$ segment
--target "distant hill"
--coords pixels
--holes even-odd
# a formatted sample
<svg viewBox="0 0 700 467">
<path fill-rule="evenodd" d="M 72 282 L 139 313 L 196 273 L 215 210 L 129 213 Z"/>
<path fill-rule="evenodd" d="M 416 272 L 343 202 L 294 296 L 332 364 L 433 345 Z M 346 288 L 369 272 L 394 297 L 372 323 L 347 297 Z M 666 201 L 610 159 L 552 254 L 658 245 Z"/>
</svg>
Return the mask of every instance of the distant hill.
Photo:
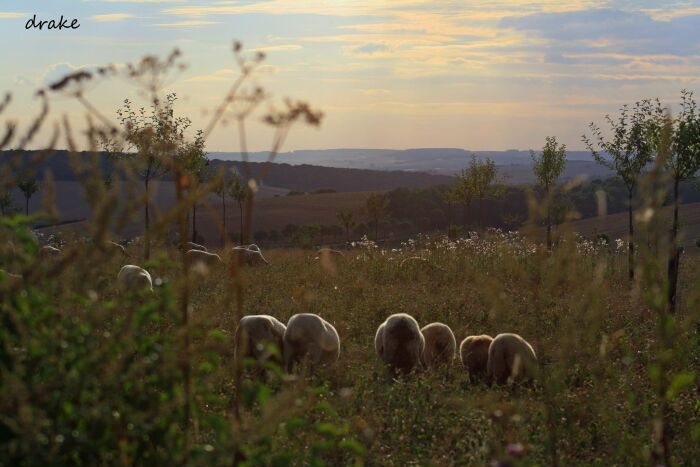
<svg viewBox="0 0 700 467">
<path fill-rule="evenodd" d="M 490 158 L 505 172 L 513 171 L 513 166 L 524 168 L 531 167 L 530 151 L 513 150 L 503 151 L 473 151 L 456 148 L 418 148 L 402 150 L 372 149 L 339 149 L 290 151 L 277 155 L 276 162 L 297 165 L 309 164 L 341 168 L 349 168 L 385 170 L 418 171 L 446 175 L 454 175 L 467 166 L 473 153 L 480 158 Z M 569 151 L 566 156 L 574 169 L 581 169 L 596 177 L 600 176 L 601 168 L 597 165 L 588 151 Z M 241 154 L 234 152 L 213 152 L 211 157 L 223 160 L 241 160 Z M 268 152 L 257 152 L 249 154 L 249 161 L 261 162 L 267 159 Z"/>
<path fill-rule="evenodd" d="M 340 192 L 389 190 L 401 187 L 410 188 L 418 188 L 442 184 L 451 183 L 451 177 L 440 175 L 417 172 L 393 171 L 378 171 L 363 169 L 352 169 L 316 166 L 307 164 L 299 165 L 280 164 L 274 163 L 264 178 L 264 185 L 283 189 L 309 192 L 319 189 L 330 189 Z M 76 181 L 76 176 L 70 162 L 68 152 L 59 150 L 37 166 L 35 173 L 38 179 L 43 179 L 46 172 L 50 171 L 55 181 Z M 214 169 L 223 166 L 234 167 L 239 173 L 244 173 L 242 162 L 216 160 L 216 153 L 210 154 L 211 164 Z M 114 172 L 114 165 L 103 153 L 98 156 L 98 165 L 103 173 L 110 174 Z M 11 156 L 11 151 L 2 151 L 0 155 L 0 166 L 5 165 Z M 258 162 L 250 162 L 250 171 L 256 175 L 264 164 Z M 22 156 L 22 167 L 27 166 L 34 152 L 29 151 Z M 91 156 L 87 153 L 82 153 L 81 157 L 86 159 Z"/>
</svg>

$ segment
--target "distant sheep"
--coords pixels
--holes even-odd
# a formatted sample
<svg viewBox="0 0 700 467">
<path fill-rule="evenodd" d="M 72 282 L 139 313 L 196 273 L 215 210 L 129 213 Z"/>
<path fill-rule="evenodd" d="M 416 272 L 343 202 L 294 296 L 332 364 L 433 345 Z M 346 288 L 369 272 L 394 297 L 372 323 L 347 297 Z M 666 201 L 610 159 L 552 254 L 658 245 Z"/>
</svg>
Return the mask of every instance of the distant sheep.
<svg viewBox="0 0 700 467">
<path fill-rule="evenodd" d="M 512 383 L 533 380 L 537 369 L 537 359 L 534 351 L 531 345 L 520 336 L 516 334 L 504 333 L 496 336 L 491 343 L 489 347 L 487 369 L 487 376 L 489 381 L 499 384 Z"/>
<path fill-rule="evenodd" d="M 10 279 L 15 279 L 13 280 L 22 279 L 22 276 L 20 275 L 9 272 L 2 269 L 0 269 L 0 273 L 6 276 Z"/>
<path fill-rule="evenodd" d="M 318 315 L 307 313 L 293 315 L 288 322 L 284 335 L 283 352 L 286 372 L 291 372 L 295 363 L 301 362 L 307 356 L 311 367 L 334 364 L 338 360 L 340 349 L 340 339 L 336 330 L 333 326 Z"/>
<path fill-rule="evenodd" d="M 128 291 L 146 289 L 152 291 L 153 289 L 151 277 L 147 270 L 135 265 L 125 265 L 120 270 L 117 277 L 117 281 L 122 289 Z"/>
<path fill-rule="evenodd" d="M 476 379 L 482 379 L 486 376 L 487 370 L 489 347 L 494 339 L 490 336 L 486 335 L 473 335 L 465 338 L 460 345 L 460 359 L 463 366 L 468 372 L 471 378 Z"/>
<path fill-rule="evenodd" d="M 194 242 L 186 242 L 185 247 L 186 250 L 195 250 L 207 252 L 208 250 L 204 245 L 198 244 Z"/>
<path fill-rule="evenodd" d="M 428 368 L 432 368 L 441 365 L 448 365 L 452 363 L 456 355 L 457 344 L 454 334 L 448 326 L 442 323 L 436 322 L 423 327 L 421 330 L 425 343 L 423 354 L 423 363 Z"/>
<path fill-rule="evenodd" d="M 212 268 L 223 263 L 219 255 L 200 250 L 193 249 L 185 252 L 185 261 L 191 266 L 201 264 L 209 268 Z"/>
<path fill-rule="evenodd" d="M 111 241 L 110 240 L 107 244 L 108 251 L 115 253 L 119 253 L 124 257 L 128 257 L 129 255 L 125 247 L 118 243 Z"/>
<path fill-rule="evenodd" d="M 38 256 L 43 259 L 50 259 L 57 258 L 61 256 L 61 250 L 52 246 L 46 245 L 39 248 Z"/>
<path fill-rule="evenodd" d="M 249 247 L 243 246 L 234 247 L 232 252 L 233 256 L 238 262 L 239 265 L 244 263 L 250 266 L 253 266 L 263 264 L 269 264 L 262 254 L 258 246 L 253 244 L 248 246 Z"/>
<path fill-rule="evenodd" d="M 262 362 L 270 358 L 270 352 L 267 345 L 272 344 L 276 345 L 280 357 L 273 358 L 271 359 L 281 365 L 282 361 L 281 357 L 286 326 L 274 317 L 267 315 L 250 315 L 242 318 L 235 332 L 236 358 L 241 359 L 248 357 L 255 358 L 258 362 Z"/>
<path fill-rule="evenodd" d="M 375 350 L 378 355 L 390 368 L 394 372 L 408 373 L 414 369 L 418 369 L 422 367 L 421 357 L 425 348 L 425 339 L 416 320 L 408 314 L 401 313 L 391 315 L 379 327 L 375 336 Z"/>
<path fill-rule="evenodd" d="M 320 248 L 317 253 L 320 255 L 338 256 L 341 257 L 345 254 L 341 251 L 329 248 Z"/>
</svg>

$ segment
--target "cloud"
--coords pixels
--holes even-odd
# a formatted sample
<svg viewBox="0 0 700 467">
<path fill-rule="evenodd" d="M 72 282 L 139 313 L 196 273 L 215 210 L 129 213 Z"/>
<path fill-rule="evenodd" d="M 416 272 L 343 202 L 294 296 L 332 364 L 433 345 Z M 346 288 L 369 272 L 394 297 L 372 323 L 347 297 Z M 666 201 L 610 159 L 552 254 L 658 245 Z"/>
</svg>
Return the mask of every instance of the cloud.
<svg viewBox="0 0 700 467">
<path fill-rule="evenodd" d="M 188 78 L 184 81 L 191 82 L 209 82 L 228 81 L 232 81 L 239 73 L 237 70 L 228 68 L 226 69 L 221 69 L 211 73 L 204 75 L 200 75 Z"/>
<path fill-rule="evenodd" d="M 12 12 L 0 12 L 0 19 L 8 19 L 27 18 L 32 16 L 26 13 Z"/>
<path fill-rule="evenodd" d="M 181 21 L 165 23 L 156 23 L 151 25 L 153 26 L 163 28 L 171 28 L 192 27 L 206 26 L 220 23 L 216 21 L 196 20 L 190 20 L 188 21 Z"/>
<path fill-rule="evenodd" d="M 91 16 L 90 15 L 89 19 L 96 22 L 114 22 L 121 21 L 126 19 L 135 18 L 135 16 L 131 14 L 125 13 L 113 13 L 111 14 L 103 14 Z"/>
<path fill-rule="evenodd" d="M 369 43 L 353 47 L 351 50 L 352 53 L 363 55 L 371 55 L 375 53 L 390 50 L 385 44 L 375 43 Z"/>
<path fill-rule="evenodd" d="M 282 45 L 264 46 L 255 48 L 250 50 L 257 52 L 266 52 L 289 51 L 300 50 L 304 48 L 300 45 L 296 44 L 280 44 Z"/>
</svg>

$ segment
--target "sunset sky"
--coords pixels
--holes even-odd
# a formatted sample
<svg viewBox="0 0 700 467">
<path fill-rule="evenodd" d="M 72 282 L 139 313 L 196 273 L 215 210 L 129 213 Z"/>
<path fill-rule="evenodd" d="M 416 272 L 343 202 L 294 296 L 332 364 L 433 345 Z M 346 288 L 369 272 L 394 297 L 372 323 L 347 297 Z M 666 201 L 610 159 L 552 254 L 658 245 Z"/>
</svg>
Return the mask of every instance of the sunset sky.
<svg viewBox="0 0 700 467">
<path fill-rule="evenodd" d="M 423 0 L 361 1 L 282 0 L 262 1 L 65 0 L 42 1 L 6 0 L 0 1 L 0 91 L 11 91 L 16 99 L 5 113 L 24 121 L 40 108 L 32 93 L 51 80 L 80 67 L 131 62 L 148 53 L 164 55 L 177 46 L 190 66 L 170 88 L 181 96 L 176 112 L 192 117 L 194 129 L 207 124 L 202 110 L 214 108 L 237 75 L 230 44 L 238 38 L 247 49 L 264 50 L 269 55 L 256 80 L 270 91 L 278 103 L 285 95 L 308 101 L 327 114 L 320 129 L 294 130 L 285 149 L 453 147 L 477 150 L 525 149 L 541 147 L 546 136 L 555 135 L 572 149 L 583 149 L 580 137 L 592 119 L 602 123 L 604 115 L 644 97 L 660 97 L 665 104 L 677 102 L 682 88 L 700 91 L 700 2 L 618 1 L 467 1 Z M 137 90 L 121 79 L 94 87 L 87 96 L 110 117 L 125 97 L 143 102 Z M 77 18 L 82 26 L 76 31 L 25 30 L 24 24 L 35 13 L 38 19 Z M 210 151 L 239 149 L 235 133 L 226 127 L 213 133 L 207 146 Z M 268 128 L 251 124 L 251 149 L 266 150 L 271 137 Z M 68 101 L 59 99 L 52 103 L 53 120 L 66 112 L 78 122 L 80 115 Z"/>
</svg>

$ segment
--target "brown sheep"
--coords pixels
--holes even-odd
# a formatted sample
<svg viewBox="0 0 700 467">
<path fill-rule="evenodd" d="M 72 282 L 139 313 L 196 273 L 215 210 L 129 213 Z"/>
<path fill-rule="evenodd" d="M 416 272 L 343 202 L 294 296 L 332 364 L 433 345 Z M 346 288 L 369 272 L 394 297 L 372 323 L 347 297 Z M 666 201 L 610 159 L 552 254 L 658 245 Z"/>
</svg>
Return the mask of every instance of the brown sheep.
<svg viewBox="0 0 700 467">
<path fill-rule="evenodd" d="M 442 365 L 448 365 L 452 363 L 456 354 L 456 340 L 453 332 L 448 326 L 442 323 L 436 322 L 428 325 L 422 328 L 421 332 L 425 340 L 425 346 L 422 356 L 424 365 L 428 368 L 432 368 Z"/>
<path fill-rule="evenodd" d="M 389 367 L 392 373 L 410 373 L 413 369 L 422 369 L 422 362 L 421 358 L 425 347 L 425 339 L 416 320 L 408 314 L 398 313 L 390 316 L 378 328 L 375 338 L 375 349 L 377 354 Z"/>
<path fill-rule="evenodd" d="M 124 265 L 119 272 L 117 278 L 119 285 L 123 290 L 128 291 L 143 289 L 153 291 L 151 275 L 144 269 L 135 265 Z"/>
<path fill-rule="evenodd" d="M 284 334 L 283 352 L 286 372 L 291 373 L 294 364 L 301 361 L 307 356 L 312 367 L 319 365 L 329 365 L 334 363 L 338 360 L 340 349 L 340 338 L 335 328 L 329 323 L 319 316 L 311 313 L 301 313 L 291 317 L 287 324 L 287 328 Z"/>
<path fill-rule="evenodd" d="M 465 338 L 460 345 L 460 360 L 472 379 L 482 379 L 486 376 L 487 370 L 489 347 L 493 339 L 490 335 L 473 335 Z"/>
<path fill-rule="evenodd" d="M 275 318 L 269 315 L 250 315 L 242 318 L 235 332 L 235 351 L 236 359 L 242 359 L 248 357 L 254 358 L 260 363 L 269 359 L 281 366 L 282 362 L 281 354 L 283 349 L 283 342 L 286 326 Z M 273 344 L 277 347 L 278 355 L 271 354 L 268 344 Z"/>
<path fill-rule="evenodd" d="M 487 370 L 487 375 L 489 382 L 499 384 L 524 382 L 534 379 L 537 368 L 537 359 L 532 346 L 519 335 L 510 333 L 496 335 L 489 347 Z"/>
</svg>

